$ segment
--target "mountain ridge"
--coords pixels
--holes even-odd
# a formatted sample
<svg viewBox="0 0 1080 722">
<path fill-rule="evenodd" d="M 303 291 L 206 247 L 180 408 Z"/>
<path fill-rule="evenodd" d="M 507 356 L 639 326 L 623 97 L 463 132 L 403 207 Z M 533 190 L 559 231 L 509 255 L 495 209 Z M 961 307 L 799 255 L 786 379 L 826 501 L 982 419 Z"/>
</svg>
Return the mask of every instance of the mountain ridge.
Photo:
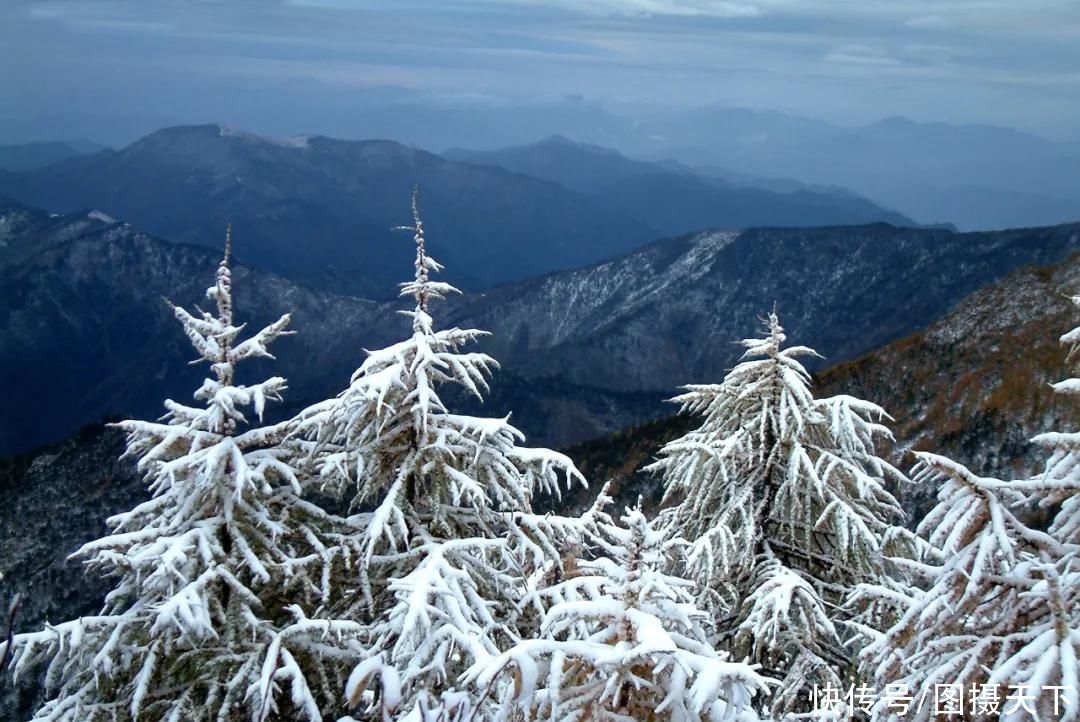
<svg viewBox="0 0 1080 722">
<path fill-rule="evenodd" d="M 73 141 L 47 141 L 8 145 L 0 145 L 0 169 L 11 172 L 29 171 L 71 158 L 98 152 L 105 147 L 85 140 L 75 140 Z"/>
<path fill-rule="evenodd" d="M 20 227 L 26 236 L 0 250 L 0 377 L 9 385 L 8 402 L 0 413 L 0 454 L 27 450 L 42 443 L 63 438 L 90 421 L 117 414 L 156 418 L 162 397 L 187 398 L 202 378 L 203 370 L 189 366 L 186 346 L 163 297 L 185 306 L 204 302 L 204 290 L 220 259 L 220 252 L 199 245 L 167 243 L 123 222 L 108 222 L 88 214 L 55 217 L 12 203 L 0 206 L 0 241 Z M 336 295 L 243 265 L 241 256 L 234 269 L 237 310 L 249 323 L 268 323 L 284 313 L 292 313 L 297 334 L 281 345 L 272 371 L 290 378 L 289 409 L 337 393 L 365 356 L 363 349 L 391 343 L 407 332 L 407 322 L 397 312 L 407 304 Z M 515 406 L 534 409 L 533 421 L 523 430 L 543 441 L 546 428 L 569 434 L 600 435 L 628 418 L 647 419 L 659 401 L 656 394 L 617 393 L 556 379 L 541 386 L 505 372 L 494 380 L 492 406 L 505 413 Z M 252 374 L 272 369 L 266 362 L 254 362 Z"/>
<path fill-rule="evenodd" d="M 547 182 L 446 160 L 434 154 L 391 141 L 343 141 L 317 136 L 298 142 L 272 140 L 213 124 L 165 129 L 150 134 L 123 149 L 70 159 L 29 173 L 0 175 L 0 192 L 29 205 L 62 212 L 95 207 L 169 240 L 215 245 L 226 220 L 237 229 L 237 249 L 254 265 L 299 280 L 316 282 L 338 291 L 385 298 L 396 294 L 397 269 L 410 260 L 408 239 L 390 229 L 409 222 L 409 194 L 417 183 L 434 250 L 451 265 L 455 282 L 479 287 L 614 256 L 655 238 L 655 230 L 635 221 L 621 219 L 579 195 Z M 508 236 L 521 241 L 508 245 Z"/>
<path fill-rule="evenodd" d="M 637 218 L 657 228 L 666 235 L 675 235 L 710 226 L 741 228 L 764 225 L 779 226 L 849 225 L 880 221 L 900 226 L 916 225 L 912 220 L 897 212 L 885 209 L 854 193 L 843 194 L 820 192 L 802 185 L 781 193 L 758 185 L 741 185 L 678 163 L 658 163 L 632 159 L 613 149 L 576 141 L 555 134 L 534 143 L 488 151 L 453 149 L 444 153 L 447 158 L 483 165 L 490 165 L 558 183 L 571 190 L 588 195 L 613 212 Z"/>
<path fill-rule="evenodd" d="M 741 232 L 708 232 L 659 241 L 619 259 L 466 296 L 451 305 L 450 323 L 473 323 L 495 332 L 489 343 L 495 355 L 524 374 L 550 375 L 559 358 L 577 358 L 574 368 L 561 370 L 573 381 L 589 376 L 590 383 L 615 389 L 666 389 L 715 377 L 735 361 L 734 341 L 756 332 L 757 317 L 776 301 L 789 326 L 833 361 L 849 358 L 899 337 L 933 320 L 966 294 L 1026 263 L 1049 263 L 1080 247 L 1080 224 L 987 233 L 956 233 L 939 229 L 901 229 L 880 225 L 808 229 L 753 229 Z M 851 286 L 841 294 L 833 287 L 844 282 Z"/>
<path fill-rule="evenodd" d="M 497 358 L 505 372 L 496 377 L 500 411 L 523 407 L 537 410 L 524 421 L 528 435 L 550 445 L 577 441 L 663 414 L 659 399 L 681 384 L 717 378 L 739 355 L 735 340 L 756 332 L 757 318 L 776 301 L 790 328 L 836 362 L 905 334 L 942 313 L 964 293 L 1028 262 L 1052 261 L 1080 247 L 1080 225 L 982 235 L 877 226 L 812 229 L 778 229 L 690 234 L 653 243 L 641 250 L 597 265 L 447 299 L 434 310 L 437 325 L 481 328 L 491 332 L 477 347 Z M 0 419 L 0 450 L 22 450 L 65 436 L 86 423 L 116 413 L 146 416 L 156 413 L 161 395 L 187 395 L 197 380 L 161 295 L 185 305 L 199 302 L 220 256 L 216 249 L 164 242 L 129 224 L 93 214 L 51 217 L 45 212 L 0 210 L 0 240 L 5 227 L 15 228 L 17 213 L 32 215 L 25 237 L 9 236 L 0 252 L 0 377 L 11 391 Z M 301 403 L 333 394 L 363 358 L 362 348 L 376 348 L 401 338 L 403 301 L 380 301 L 340 295 L 241 265 L 236 270 L 238 310 L 253 323 L 264 323 L 291 311 L 299 334 L 283 344 L 275 372 L 290 378 L 292 400 Z M 36 408 L 30 419 L 18 409 Z"/>
<path fill-rule="evenodd" d="M 890 453 L 893 462 L 907 469 L 915 462 L 909 451 L 920 450 L 943 454 L 969 466 L 975 473 L 1004 479 L 1027 478 L 1039 473 L 1044 452 L 1029 439 L 1049 429 L 1066 428 L 1080 413 L 1080 403 L 1052 391 L 1049 385 L 1067 375 L 1066 352 L 1058 338 L 1078 323 L 1075 307 L 1063 295 L 1080 293 L 1080 252 L 1065 259 L 1049 266 L 1026 265 L 966 296 L 927 327 L 850 360 L 830 365 L 814 375 L 812 390 L 817 397 L 845 394 L 868 399 L 893 416 L 886 422 L 896 435 L 897 443 Z M 566 449 L 587 477 L 595 481 L 612 480 L 612 492 L 628 503 L 642 494 L 650 505 L 659 505 L 662 492 L 658 479 L 641 471 L 661 446 L 696 426 L 701 419 L 683 415 L 671 415 Z M 898 490 L 913 526 L 933 504 L 937 489 L 915 485 Z M 802 345 L 806 339 L 789 331 L 789 343 Z M 586 506 L 588 499 L 575 496 L 574 505 Z M 717 384 L 722 375 L 706 381 Z"/>
</svg>

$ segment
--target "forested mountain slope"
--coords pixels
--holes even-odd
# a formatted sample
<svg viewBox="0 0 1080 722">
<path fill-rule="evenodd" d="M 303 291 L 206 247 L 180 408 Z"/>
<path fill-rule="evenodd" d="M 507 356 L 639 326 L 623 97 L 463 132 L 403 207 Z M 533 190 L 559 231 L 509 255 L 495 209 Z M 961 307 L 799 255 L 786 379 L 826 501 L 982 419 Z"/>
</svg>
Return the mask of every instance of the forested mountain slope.
<svg viewBox="0 0 1080 722">
<path fill-rule="evenodd" d="M 197 302 L 219 258 L 219 251 L 199 246 L 164 242 L 99 212 L 54 216 L 0 199 L 0 376 L 8 391 L 0 415 L 0 455 L 26 451 L 46 442 L 64 439 L 83 426 L 111 415 L 157 417 L 162 397 L 186 398 L 202 370 L 189 365 L 190 354 L 163 298 L 185 303 Z M 257 324 L 286 312 L 293 313 L 296 335 L 283 340 L 276 354 L 290 381 L 289 403 L 295 405 L 342 389 L 367 349 L 397 337 L 408 325 L 397 312 L 401 305 L 332 294 L 239 264 L 235 270 L 237 307 Z M 662 393 L 615 392 L 556 377 L 538 384 L 521 378 L 510 370 L 495 378 L 487 408 L 504 414 L 515 409 L 527 412 L 525 428 L 532 438 L 555 442 L 592 437 L 657 414 Z"/>
<path fill-rule="evenodd" d="M 658 400 L 680 384 L 718 378 L 738 357 L 734 341 L 755 332 L 759 315 L 775 303 L 792 335 L 814 346 L 834 363 L 925 326 L 968 292 L 1023 264 L 1051 262 L 1080 247 L 1080 226 L 970 234 L 875 225 L 821 229 L 766 229 L 741 232 L 708 232 L 666 240 L 607 263 L 451 299 L 438 313 L 435 323 L 490 330 L 478 346 L 503 364 L 492 402 L 501 413 L 523 407 L 543 411 L 525 420 L 526 432 L 548 444 L 566 444 L 605 434 L 664 413 Z M 154 415 L 161 397 L 186 393 L 197 374 L 161 298 L 196 303 L 219 252 L 206 247 L 165 242 L 98 211 L 56 217 L 9 202 L 0 207 L 0 378 L 10 391 L 0 419 L 0 452 L 13 453 L 69 436 L 82 426 L 110 415 Z M 278 354 L 295 402 L 322 397 L 341 387 L 363 352 L 396 337 L 402 328 L 399 302 L 379 302 L 332 293 L 242 265 L 237 267 L 237 305 L 258 324 L 292 311 L 297 335 L 284 340 Z"/>
<path fill-rule="evenodd" d="M 734 364 L 740 351 L 735 342 L 757 332 L 760 316 L 775 304 L 791 337 L 816 348 L 831 363 L 854 357 L 927 325 L 968 294 L 1023 265 L 1054 263 L 1080 247 L 1080 225 L 963 234 L 931 229 L 901 229 L 879 223 L 867 226 L 806 229 L 753 229 L 743 232 L 705 232 L 661 241 L 630 255 L 588 268 L 560 273 L 466 297 L 456 304 L 450 319 L 494 331 L 489 347 L 502 362 L 526 375 L 556 375 L 613 389 L 671 390 L 679 384 L 715 380 Z"/>
<path fill-rule="evenodd" d="M 893 460 L 906 468 L 914 462 L 908 451 L 927 450 L 957 459 L 981 474 L 1007 479 L 1028 477 L 1039 471 L 1040 453 L 1029 439 L 1048 428 L 1067 428 L 1080 412 L 1070 400 L 1048 387 L 1065 374 L 1065 350 L 1056 340 L 1077 323 L 1075 308 L 1064 295 L 1080 291 L 1080 254 L 1051 266 L 1024 267 L 968 296 L 930 326 L 852 360 L 830 366 L 816 376 L 814 390 L 818 397 L 846 394 L 876 402 L 891 415 L 897 442 Z M 572 447 L 570 451 L 588 477 L 600 481 L 612 478 L 617 492 L 628 500 L 640 493 L 656 505 L 662 492 L 656 479 L 638 473 L 662 444 L 683 434 L 698 421 L 685 416 L 671 416 Z M 902 494 L 914 521 L 927 509 L 936 489 L 911 488 Z M 796 344 L 803 340 L 794 333 L 788 337 Z"/>
</svg>

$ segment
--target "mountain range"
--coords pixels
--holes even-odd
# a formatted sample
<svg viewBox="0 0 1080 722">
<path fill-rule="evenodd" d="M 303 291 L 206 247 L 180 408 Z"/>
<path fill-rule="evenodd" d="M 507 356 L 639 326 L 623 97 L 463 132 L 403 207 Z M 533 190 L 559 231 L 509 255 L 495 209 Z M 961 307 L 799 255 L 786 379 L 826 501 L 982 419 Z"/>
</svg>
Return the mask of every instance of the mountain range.
<svg viewBox="0 0 1080 722">
<path fill-rule="evenodd" d="M 411 256 L 411 236 L 390 229 L 412 222 L 408 199 L 414 186 L 421 186 L 424 215 L 434 251 L 455 268 L 454 281 L 483 286 L 586 263 L 624 252 L 657 236 L 653 229 L 617 216 L 554 184 L 494 169 L 450 162 L 422 150 L 387 141 L 344 142 L 322 137 L 271 140 L 213 125 L 163 129 L 122 149 L 73 158 L 26 173 L 0 176 L 0 193 L 57 213 L 96 208 L 171 241 L 217 246 L 226 221 L 234 224 L 237 252 L 255 266 L 332 289 L 383 298 L 393 296 L 400 269 Z"/>
<path fill-rule="evenodd" d="M 912 229 L 876 224 L 863 226 L 802 229 L 760 228 L 741 231 L 706 231 L 657 242 L 618 259 L 455 299 L 445 317 L 447 323 L 476 325 L 494 332 L 484 345 L 509 368 L 528 377 L 559 376 L 577 382 L 620 390 L 669 390 L 686 383 L 710 382 L 720 377 L 739 357 L 738 340 L 757 333 L 760 317 L 774 305 L 792 336 L 814 347 L 832 363 L 850 358 L 926 326 L 966 295 L 1023 265 L 1052 263 L 1080 248 L 1080 224 L 993 232 L 957 233 L 939 229 Z"/>
<path fill-rule="evenodd" d="M 526 144 L 556 133 L 648 160 L 674 161 L 747 186 L 758 186 L 756 179 L 777 179 L 766 186 L 769 190 L 845 186 L 922 224 L 950 222 L 965 230 L 1046 225 L 1076 220 L 1080 199 L 1080 143 L 1047 139 L 1029 132 L 1002 127 L 925 122 L 894 116 L 867 123 L 844 125 L 772 110 L 715 105 L 665 110 L 600 104 L 576 97 L 497 105 L 481 99 L 439 97 L 400 88 L 376 88 L 339 98 L 339 103 L 312 114 L 310 102 L 279 105 L 273 113 L 230 113 L 229 123 L 274 135 L 287 135 L 302 130 L 344 138 L 388 138 L 430 149 L 467 148 L 483 151 Z M 103 123 L 103 116 L 85 117 L 62 128 L 42 121 L 60 135 L 87 135 L 118 145 L 167 123 L 163 118 L 125 114 Z M 173 110 L 171 123 L 187 122 Z M 290 86 L 290 96 L 303 89 Z"/>
<path fill-rule="evenodd" d="M 887 211 L 854 193 L 816 190 L 803 186 L 780 191 L 765 188 L 769 181 L 745 178 L 740 179 L 742 184 L 676 163 L 663 164 L 632 160 L 611 149 L 572 141 L 563 136 L 556 135 L 536 143 L 490 151 L 451 150 L 444 154 L 448 158 L 493 166 L 558 183 L 571 190 L 587 195 L 612 212 L 647 223 L 667 235 L 677 235 L 708 227 L 744 228 L 754 226 L 815 226 L 885 222 L 900 226 L 913 226 L 914 222 L 901 214 Z"/>
<path fill-rule="evenodd" d="M 49 214 L 0 199 L 0 375 L 8 389 L 0 416 L 0 455 L 24 451 L 47 441 L 64 438 L 85 424 L 114 414 L 153 417 L 160 415 L 162 398 L 188 398 L 206 370 L 189 366 L 190 350 L 163 298 L 188 306 L 204 302 L 204 292 L 221 252 L 201 246 L 165 242 L 97 211 L 69 216 Z M 364 358 L 364 349 L 389 344 L 408 331 L 397 304 L 337 295 L 239 264 L 234 273 L 238 314 L 252 324 L 268 323 L 284 313 L 292 313 L 297 334 L 281 344 L 273 371 L 290 377 L 289 409 L 337 392 Z M 542 440 L 589 437 L 654 414 L 662 394 L 614 393 L 555 378 L 537 386 L 507 372 L 494 380 L 489 405 L 496 409 L 524 408 L 535 421 L 525 429 Z M 257 375 L 271 369 L 254 362 L 247 372 Z M 402 277 L 409 274 L 410 264 L 402 263 Z"/>
<path fill-rule="evenodd" d="M 526 409 L 515 419 L 536 442 L 562 444 L 597 436 L 663 413 L 659 400 L 680 384 L 717 379 L 739 356 L 735 341 L 755 332 L 759 315 L 775 304 L 794 335 L 817 348 L 835 363 L 911 332 L 934 319 L 965 294 L 1023 264 L 1053 262 L 1080 248 L 1080 226 L 973 234 L 877 225 L 855 227 L 703 232 L 660 241 L 612 261 L 453 298 L 434 310 L 437 324 L 492 330 L 479 347 L 503 363 L 487 413 Z M 201 377 L 162 297 L 187 305 L 199 303 L 220 253 L 205 247 L 164 241 L 98 211 L 57 216 L 9 202 L 0 206 L 0 371 L 9 401 L 0 412 L 0 453 L 13 453 L 68 436 L 83 425 L 113 414 L 157 417 L 163 397 L 187 398 Z M 363 351 L 397 341 L 407 329 L 398 311 L 404 304 L 335 294 L 242 264 L 236 269 L 237 311 L 254 326 L 291 311 L 298 334 L 282 343 L 274 370 L 290 379 L 289 401 L 298 405 L 336 393 L 363 358 Z M 402 262 L 398 277 L 410 276 L 411 263 Z"/>
<path fill-rule="evenodd" d="M 105 147 L 87 140 L 77 140 L 73 141 L 56 141 L 38 142 L 15 145 L 0 145 L 0 170 L 15 172 L 32 170 L 68 159 L 101 151 Z"/>
<path fill-rule="evenodd" d="M 950 222 L 965 230 L 1045 225 L 1075 220 L 1080 206 L 1080 144 L 1050 140 L 1014 129 L 982 125 L 956 125 L 892 117 L 864 125 L 846 126 L 769 110 L 716 106 L 656 112 L 612 111 L 585 104 L 533 108 L 532 118 L 515 127 L 527 130 L 479 133 L 420 131 L 427 106 L 416 102 L 384 110 L 379 120 L 362 123 L 363 133 L 384 127 L 381 119 L 411 112 L 417 131 L 399 137 L 424 144 L 490 149 L 525 142 L 552 128 L 583 141 L 611 147 L 640 158 L 677 161 L 695 168 L 710 167 L 723 177 L 793 178 L 808 185 L 849 187 L 923 224 Z M 487 115 L 509 115 L 509 109 L 470 108 L 476 126 L 489 125 Z"/>
<path fill-rule="evenodd" d="M 810 192 L 784 194 L 756 189 L 725 188 L 700 176 L 674 174 L 647 163 L 655 172 L 605 197 L 500 167 L 452 160 L 391 141 L 343 141 L 322 137 L 268 139 L 214 124 L 160 130 L 122 149 L 78 156 L 22 173 L 0 173 L 0 193 L 32 206 L 63 214 L 95 208 L 170 241 L 216 246 L 226 221 L 233 222 L 238 253 L 252 266 L 331 290 L 374 298 L 391 298 L 411 252 L 408 234 L 392 233 L 391 228 L 410 223 L 409 195 L 419 186 L 424 219 L 433 251 L 450 268 L 449 279 L 467 288 L 480 289 L 617 257 L 675 229 L 686 231 L 701 224 L 735 228 L 772 218 L 779 225 L 884 221 L 905 224 L 907 219 L 860 199 Z M 595 154 L 585 147 L 568 146 L 571 158 L 556 157 L 552 162 L 585 163 Z M 663 194 L 652 187 L 674 180 L 682 184 Z M 563 148 L 546 144 L 540 151 L 557 151 Z"/>
<path fill-rule="evenodd" d="M 831 365 L 814 376 L 813 391 L 819 397 L 847 394 L 879 403 L 893 418 L 886 422 L 898 441 L 887 457 L 907 471 L 915 461 L 908 451 L 929 450 L 956 459 L 981 475 L 1004 479 L 1027 478 L 1038 473 L 1046 458 L 1029 439 L 1048 430 L 1069 428 L 1080 413 L 1076 400 L 1053 392 L 1049 385 L 1067 376 L 1066 351 L 1058 339 L 1080 322 L 1068 297 L 1080 291 L 1080 253 L 1048 266 L 1024 266 L 968 295 L 927 327 L 847 361 Z M 613 493 L 629 504 L 642 494 L 650 505 L 657 505 L 663 492 L 658 479 L 641 471 L 663 445 L 701 422 L 689 416 L 669 416 L 567 449 L 588 479 L 598 482 L 611 480 Z M 913 526 L 933 504 L 937 489 L 915 485 L 897 490 Z M 580 507 L 592 502 L 586 493 L 571 500 Z M 804 336 L 788 333 L 788 344 L 804 344 Z"/>
<path fill-rule="evenodd" d="M 1075 144 L 1056 142 L 1016 130 L 991 126 L 917 122 L 896 116 L 863 126 L 846 127 L 771 111 L 712 107 L 657 115 L 642 123 L 642 130 L 655 140 L 643 157 L 672 158 L 693 165 L 717 165 L 729 170 L 760 175 L 797 178 L 804 183 L 850 187 L 923 223 L 949 221 L 966 230 L 1041 225 L 1076 220 L 1080 192 L 1080 149 Z"/>
</svg>

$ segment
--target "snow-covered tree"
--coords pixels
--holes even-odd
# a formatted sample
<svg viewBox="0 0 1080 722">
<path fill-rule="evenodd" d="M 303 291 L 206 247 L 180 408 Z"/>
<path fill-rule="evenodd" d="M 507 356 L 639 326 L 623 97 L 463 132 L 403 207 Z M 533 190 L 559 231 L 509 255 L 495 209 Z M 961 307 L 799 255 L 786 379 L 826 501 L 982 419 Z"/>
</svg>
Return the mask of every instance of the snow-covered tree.
<svg viewBox="0 0 1080 722">
<path fill-rule="evenodd" d="M 628 509 L 619 527 L 605 514 L 597 514 L 599 558 L 578 561 L 562 582 L 533 589 L 530 594 L 546 612 L 537 638 L 523 640 L 500 656 L 476 665 L 468 674 L 480 688 L 491 689 L 500 678 L 511 677 L 513 684 L 504 686 L 500 719 L 555 720 L 562 722 L 595 722 L 735 720 L 757 719 L 750 706 L 753 695 L 767 693 L 767 682 L 750 665 L 729 661 L 709 645 L 701 622 L 707 615 L 695 606 L 691 582 L 664 572 L 665 534 L 653 528 L 638 508 Z"/>
<path fill-rule="evenodd" d="M 919 453 L 920 466 L 915 480 L 923 484 L 944 480 L 937 505 L 919 525 L 919 533 L 942 552 L 939 563 L 926 571 L 931 584 L 924 590 L 914 590 L 911 599 L 896 598 L 904 612 L 898 622 L 880 634 L 866 633 L 874 640 L 863 651 L 863 673 L 883 690 L 890 686 L 919 702 L 904 712 L 895 698 L 881 697 L 875 710 L 876 719 L 934 720 L 940 712 L 942 689 L 960 689 L 963 707 L 996 702 L 995 712 L 1013 711 L 1002 719 L 1031 719 L 1029 712 L 1037 707 L 1045 719 L 1076 719 L 1075 710 L 1063 718 L 1064 702 L 1058 702 L 1059 714 L 1049 714 L 1056 700 L 1041 691 L 1054 685 L 1075 687 L 1080 649 L 1080 575 L 1075 546 L 1070 550 L 1046 533 L 1028 527 L 1017 512 L 1025 507 L 1023 485 L 979 477 L 953 461 L 928 453 Z M 1018 711 L 1001 691 L 1025 684 L 1033 699 Z M 985 690 L 987 695 L 977 703 L 970 697 Z"/>
<path fill-rule="evenodd" d="M 973 718 L 1080 720 L 1080 534 L 1080 433 L 1054 432 L 1039 435 L 1033 440 L 1051 451 L 1043 473 L 1029 480 L 1007 481 L 979 477 L 958 463 L 922 452 L 917 480 L 926 483 L 943 482 L 936 505 L 917 530 L 938 550 L 937 558 L 921 569 L 925 584 L 908 598 L 893 596 L 901 617 L 880 632 L 869 622 L 862 631 L 871 641 L 862 654 L 863 674 L 883 688 L 890 684 L 916 700 L 928 700 L 902 713 L 895 699 L 883 698 L 875 709 L 875 719 L 937 720 L 943 688 L 960 692 L 960 706 Z M 1057 510 L 1047 531 L 1032 527 L 1024 518 L 1039 505 Z M 1069 362 L 1080 363 L 1080 327 L 1061 337 L 1070 347 Z M 1080 379 L 1074 378 L 1053 385 L 1057 393 L 1080 393 Z M 864 590 L 858 590 L 853 598 L 857 604 Z"/>
<path fill-rule="evenodd" d="M 785 335 L 774 312 L 767 317 L 765 337 L 744 340 L 745 357 L 718 385 L 693 385 L 675 399 L 685 412 L 702 415 L 702 426 L 666 445 L 651 469 L 664 473 L 667 503 L 675 504 L 663 513 L 674 537 L 685 540 L 685 574 L 698 584 L 701 604 L 713 614 L 713 643 L 741 658 L 745 655 L 782 682 L 771 702 L 774 714 L 809 707 L 813 686 L 838 685 L 850 664 L 841 601 L 855 584 L 880 581 L 887 573 L 885 558 L 893 546 L 900 547 L 905 534 L 893 525 L 902 519 L 902 511 L 885 484 L 905 481 L 904 475 L 877 455 L 876 444 L 891 440 L 890 431 L 877 420 L 889 418 L 877 405 L 846 396 L 814 400 L 809 376 L 799 359 L 817 354 L 806 346 L 784 347 Z"/>
<path fill-rule="evenodd" d="M 12 644 L 15 622 L 20 600 L 19 595 L 15 595 L 9 603 L 5 620 L 6 624 L 4 631 L 4 641 L 0 648 L 0 673 L 3 673 L 11 659 L 13 651 Z M 0 573 L 0 581 L 3 581 L 3 575 Z"/>
<path fill-rule="evenodd" d="M 1036 480 L 1045 493 L 1039 501 L 1044 508 L 1060 507 L 1050 528 L 1050 534 L 1063 543 L 1080 544 L 1080 458 L 1080 422 L 1073 421 L 1078 425 L 1071 431 L 1049 432 L 1034 437 L 1033 442 L 1049 451 L 1049 457 L 1042 473 Z M 1066 363 L 1070 365 L 1072 376 L 1053 385 L 1054 392 L 1073 398 L 1076 404 L 1080 404 L 1080 325 L 1062 336 L 1060 342 L 1068 348 Z M 1069 299 L 1080 309 L 1080 294 Z"/>
<path fill-rule="evenodd" d="M 465 707 L 455 682 L 475 662 L 492 657 L 516 638 L 517 606 L 526 578 L 559 563 L 564 552 L 581 534 L 581 521 L 533 514 L 530 501 L 537 490 L 558 493 L 561 481 L 585 481 L 568 458 L 551 450 L 520 447 L 523 435 L 504 418 L 484 418 L 453 413 L 440 396 L 442 386 L 457 386 L 481 399 L 496 362 L 485 354 L 462 352 L 460 347 L 484 335 L 480 330 L 434 329 L 428 304 L 457 289 L 428 277 L 442 268 L 429 254 L 414 192 L 412 230 L 416 246 L 415 278 L 402 286 L 402 295 L 413 298 L 410 338 L 384 349 L 370 352 L 344 392 L 301 413 L 295 424 L 308 443 L 310 462 L 325 489 L 349 492 L 356 513 L 350 517 L 362 549 L 356 598 L 338 613 L 366 624 L 367 661 L 354 673 L 346 692 L 353 706 L 380 699 L 377 688 L 393 689 L 395 714 L 423 717 L 425 708 L 460 714 Z"/>
<path fill-rule="evenodd" d="M 241 341 L 243 326 L 234 323 L 228 237 L 225 256 L 206 295 L 216 306 L 216 314 L 171 306 L 202 362 L 208 363 L 212 374 L 194 394 L 199 407 L 166 400 L 167 415 L 159 422 L 125 421 L 117 425 L 128 433 L 127 455 L 136 458 L 153 494 L 147 502 L 109 519 L 113 533 L 83 546 L 75 556 L 87 559 L 90 571 L 117 580 L 101 612 L 14 638 L 14 672 L 29 673 L 45 662 L 48 698 L 33 719 L 80 722 L 135 720 L 179 722 L 190 720 L 322 720 L 324 711 L 340 705 L 340 692 L 349 663 L 357 659 L 358 624 L 319 617 L 320 608 L 331 600 L 332 581 L 341 577 L 349 556 L 343 523 L 300 497 L 300 481 L 287 460 L 290 452 L 277 444 L 280 429 L 248 425 L 251 412 L 261 421 L 266 402 L 279 400 L 287 385 L 280 376 L 247 386 L 236 381 L 236 365 L 253 358 L 272 358 L 268 345 L 287 333 L 288 315 Z"/>
</svg>

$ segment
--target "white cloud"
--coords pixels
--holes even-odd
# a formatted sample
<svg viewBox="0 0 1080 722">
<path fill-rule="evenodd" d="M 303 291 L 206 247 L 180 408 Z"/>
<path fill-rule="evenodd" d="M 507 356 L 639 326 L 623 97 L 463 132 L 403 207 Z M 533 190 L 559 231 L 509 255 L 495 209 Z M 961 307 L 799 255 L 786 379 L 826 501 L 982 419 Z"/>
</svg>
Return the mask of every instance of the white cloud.
<svg viewBox="0 0 1080 722">
<path fill-rule="evenodd" d="M 499 99 L 577 93 L 592 100 L 679 106 L 712 102 L 783 109 L 804 114 L 828 113 L 841 121 L 849 114 L 903 114 L 1004 122 L 1075 127 L 1080 100 L 1080 0 L 787 0 L 323 0 L 0 0 L 0 63 L 35 58 L 35 66 L 18 82 L 27 89 L 56 87 L 57 69 L 80 68 L 112 86 L 128 84 L 150 97 L 182 79 L 243 88 L 253 76 L 266 85 L 314 80 L 348 89 L 390 85 L 443 94 L 478 93 Z M 993 96 L 995 103 L 969 100 Z"/>
<path fill-rule="evenodd" d="M 906 21 L 903 23 L 905 27 L 921 29 L 945 29 L 951 27 L 951 22 L 942 16 L 934 14 L 917 17 Z"/>
<path fill-rule="evenodd" d="M 878 49 L 859 44 L 850 44 L 836 47 L 824 57 L 825 62 L 853 65 L 896 66 L 902 65 L 900 60 L 886 54 Z"/>
<path fill-rule="evenodd" d="M 56 7 L 39 5 L 34 5 L 28 8 L 27 13 L 28 17 L 37 20 L 54 20 L 60 18 L 61 14 Z"/>
<path fill-rule="evenodd" d="M 632 16 L 732 17 L 755 17 L 761 14 L 761 9 L 757 3 L 741 2 L 726 0 L 487 0 L 493 4 L 504 4 L 546 6 L 567 10 L 589 15 L 634 17 Z"/>
</svg>

